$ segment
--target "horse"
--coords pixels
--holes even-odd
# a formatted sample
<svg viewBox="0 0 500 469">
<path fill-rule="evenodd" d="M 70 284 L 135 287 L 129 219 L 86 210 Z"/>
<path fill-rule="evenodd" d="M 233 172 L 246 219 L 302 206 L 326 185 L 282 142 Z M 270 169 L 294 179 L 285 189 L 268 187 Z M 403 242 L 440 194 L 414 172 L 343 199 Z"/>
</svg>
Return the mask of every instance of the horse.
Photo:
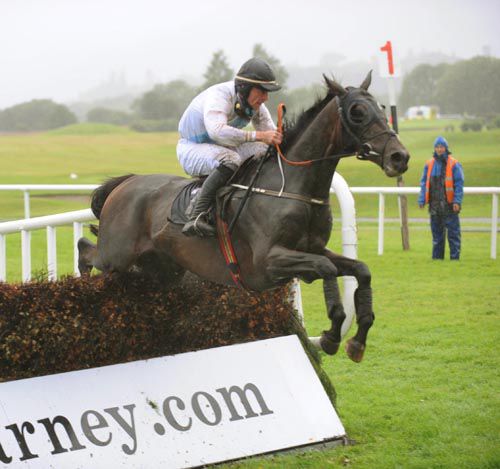
<svg viewBox="0 0 500 469">
<path fill-rule="evenodd" d="M 326 248 L 332 230 L 332 217 L 329 200 L 331 182 L 340 158 L 355 155 L 358 159 L 373 161 L 391 178 L 407 171 L 409 154 L 395 133 L 389 126 L 383 109 L 367 90 L 371 82 L 371 70 L 359 87 L 344 87 L 332 78 L 323 75 L 327 94 L 293 121 L 287 120 L 281 147 L 272 149 L 264 160 L 250 162 L 245 169 L 235 175 L 224 199 L 224 215 L 228 221 L 236 214 L 245 194 L 251 194 L 232 229 L 230 237 L 244 287 L 250 291 L 259 292 L 279 287 L 297 278 L 309 283 L 322 278 L 325 301 L 331 328 L 322 332 L 319 343 L 324 352 L 331 355 L 337 353 L 341 340 L 341 325 L 346 317 L 341 300 L 337 280 L 338 276 L 354 276 L 358 283 L 354 298 L 357 326 L 356 334 L 346 342 L 346 354 L 355 362 L 362 361 L 368 332 L 373 323 L 371 273 L 366 263 L 339 255 Z M 136 269 L 174 283 L 189 271 L 207 280 L 224 285 L 233 285 L 234 270 L 228 268 L 217 238 L 187 237 L 181 234 L 182 225 L 173 223 L 169 217 L 176 195 L 193 180 L 166 174 L 137 175 L 130 174 L 110 179 L 95 190 L 90 207 L 99 220 L 97 246 L 84 237 L 79 240 L 79 267 L 82 274 L 88 274 L 93 267 L 104 272 L 123 272 Z"/>
</svg>

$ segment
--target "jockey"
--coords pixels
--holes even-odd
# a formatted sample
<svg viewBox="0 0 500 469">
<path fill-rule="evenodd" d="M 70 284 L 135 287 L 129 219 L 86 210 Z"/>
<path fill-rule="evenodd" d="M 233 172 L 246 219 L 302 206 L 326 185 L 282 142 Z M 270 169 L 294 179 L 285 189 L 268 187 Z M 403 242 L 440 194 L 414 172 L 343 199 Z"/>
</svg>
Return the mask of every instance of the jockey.
<svg viewBox="0 0 500 469">
<path fill-rule="evenodd" d="M 227 182 L 239 165 L 252 156 L 260 157 L 264 155 L 269 145 L 281 143 L 282 135 L 276 128 L 264 103 L 268 100 L 268 93 L 281 89 L 269 64 L 260 58 L 252 58 L 242 65 L 234 80 L 212 86 L 194 98 L 182 116 L 179 125 L 180 138 L 177 145 L 177 155 L 180 163 L 187 174 L 195 177 L 209 175 L 204 182 L 189 220 L 185 225 L 182 231 L 185 236 L 215 236 L 216 232 L 215 228 L 209 224 L 206 216 L 218 190 Z M 255 130 L 251 131 L 241 130 L 251 123 Z"/>
</svg>

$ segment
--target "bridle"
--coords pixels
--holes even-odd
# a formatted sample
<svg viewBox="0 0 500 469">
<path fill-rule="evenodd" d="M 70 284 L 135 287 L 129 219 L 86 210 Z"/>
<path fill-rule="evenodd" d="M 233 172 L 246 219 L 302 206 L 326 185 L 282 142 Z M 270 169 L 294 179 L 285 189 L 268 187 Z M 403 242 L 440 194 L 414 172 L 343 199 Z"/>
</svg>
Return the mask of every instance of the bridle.
<svg viewBox="0 0 500 469">
<path fill-rule="evenodd" d="M 364 136 L 372 122 L 376 119 L 383 120 L 380 110 L 376 109 L 372 101 L 365 99 L 360 99 L 359 95 L 363 92 L 360 89 L 348 87 L 347 92 L 340 97 L 338 95 L 334 98 L 337 104 L 338 112 L 340 118 L 341 126 L 355 143 L 357 150 L 348 152 L 328 154 L 327 156 L 315 159 L 299 161 L 292 161 L 287 159 L 280 148 L 279 144 L 275 144 L 277 152 L 283 161 L 292 166 L 307 166 L 317 162 L 328 160 L 334 160 L 355 155 L 358 159 L 365 160 L 370 157 L 380 157 L 384 154 L 388 143 L 391 138 L 396 137 L 396 133 L 391 128 L 366 137 Z M 368 107 L 368 112 L 361 122 L 357 123 L 351 117 L 351 111 L 356 104 L 362 104 Z M 383 135 L 388 135 L 383 148 L 382 153 L 375 152 L 372 146 L 369 142 Z M 284 103 L 280 103 L 278 107 L 278 130 L 282 133 L 283 117 L 285 110 Z M 332 145 L 330 145 L 327 150 L 328 151 Z"/>
<path fill-rule="evenodd" d="M 369 136 L 365 136 L 372 122 L 377 119 L 381 121 L 383 120 L 381 111 L 376 108 L 373 101 L 358 97 L 362 92 L 360 89 L 347 87 L 347 93 L 340 98 L 336 95 L 335 99 L 337 103 L 339 115 L 344 129 L 355 143 L 359 150 L 355 153 L 358 159 L 365 160 L 370 156 L 377 157 L 382 157 L 391 138 L 397 137 L 396 132 L 390 128 Z M 361 122 L 357 122 L 352 119 L 352 110 L 358 103 L 368 107 L 368 111 L 363 118 Z M 388 135 L 383 147 L 382 153 L 375 152 L 369 142 L 383 135 Z"/>
<path fill-rule="evenodd" d="M 372 101 L 360 97 L 363 91 L 357 88 L 348 87 L 345 93 L 334 98 L 337 105 L 340 125 L 333 130 L 329 145 L 326 151 L 326 156 L 312 160 L 294 161 L 288 160 L 283 153 L 279 144 L 275 144 L 278 163 L 282 178 L 282 185 L 280 191 L 252 187 L 259 175 L 264 163 L 271 154 L 272 145 L 269 145 L 267 152 L 261 159 L 251 181 L 248 186 L 233 183 L 231 186 L 246 191 L 245 195 L 228 229 L 229 234 L 231 232 L 248 198 L 252 192 L 275 197 L 299 200 L 314 205 L 329 205 L 329 200 L 308 197 L 298 194 L 292 194 L 284 191 L 285 183 L 285 176 L 282 165 L 281 160 L 292 166 L 308 166 L 320 161 L 331 160 L 337 161 L 342 158 L 356 155 L 358 159 L 366 160 L 370 157 L 380 157 L 381 155 L 373 150 L 370 141 L 382 135 L 388 135 L 382 151 L 382 156 L 390 139 L 397 135 L 393 130 L 388 129 L 367 137 L 365 135 L 371 123 L 376 119 L 386 122 L 385 117 L 380 109 L 376 109 Z M 333 145 L 337 132 L 341 132 L 343 128 L 354 141 L 358 150 L 341 153 L 328 154 Z M 356 104 L 368 105 L 368 111 L 360 122 L 354 121 L 351 117 L 351 111 Z M 278 106 L 278 117 L 277 128 L 283 134 L 283 118 L 287 108 L 281 102 Z"/>
</svg>

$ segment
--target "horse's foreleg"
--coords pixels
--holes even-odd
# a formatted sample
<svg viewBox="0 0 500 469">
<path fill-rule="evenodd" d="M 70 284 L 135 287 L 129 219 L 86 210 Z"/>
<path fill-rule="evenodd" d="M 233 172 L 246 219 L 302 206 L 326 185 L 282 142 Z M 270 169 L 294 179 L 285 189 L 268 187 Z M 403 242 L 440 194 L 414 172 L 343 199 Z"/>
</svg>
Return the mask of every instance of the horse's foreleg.
<svg viewBox="0 0 500 469">
<path fill-rule="evenodd" d="M 283 247 L 275 246 L 270 250 L 266 260 L 266 271 L 272 282 L 277 285 L 292 278 L 297 277 L 308 283 L 320 278 L 327 279 L 331 279 L 337 277 L 337 270 L 334 264 L 329 261 L 325 256 L 298 251 L 291 250 Z"/>
<path fill-rule="evenodd" d="M 339 347 L 341 339 L 341 328 L 345 315 L 339 292 L 337 280 L 338 271 L 334 264 L 325 256 L 286 249 L 281 247 L 274 247 L 270 252 L 267 259 L 267 272 L 275 283 L 283 280 L 287 280 L 296 276 L 309 283 L 321 277 L 324 281 L 324 293 L 329 315 L 333 325 L 329 331 L 324 331 L 320 339 L 320 347 L 327 353 L 332 355 L 336 353 Z"/>
<path fill-rule="evenodd" d="M 372 308 L 371 274 L 367 266 L 363 262 L 338 255 L 328 250 L 325 250 L 325 256 L 328 257 L 338 270 L 338 275 L 343 276 L 347 275 L 355 277 L 358 283 L 358 287 L 355 292 L 354 299 L 358 329 L 354 337 L 349 340 L 346 345 L 346 351 L 348 355 L 353 361 L 358 362 L 362 360 L 365 348 L 368 331 L 372 325 L 374 320 L 374 314 Z"/>
<path fill-rule="evenodd" d="M 335 354 L 338 350 L 341 340 L 341 327 L 346 317 L 340 295 L 337 278 L 323 280 L 323 287 L 326 306 L 327 306 L 328 316 L 331 321 L 331 328 L 327 331 L 323 331 L 320 340 L 321 349 L 331 355 Z"/>
<path fill-rule="evenodd" d="M 79 253 L 78 262 L 78 267 L 79 271 L 82 276 L 89 275 L 94 265 L 95 258 L 97 251 L 96 245 L 94 244 L 86 238 L 82 236 L 79 240 L 77 244 Z"/>
</svg>

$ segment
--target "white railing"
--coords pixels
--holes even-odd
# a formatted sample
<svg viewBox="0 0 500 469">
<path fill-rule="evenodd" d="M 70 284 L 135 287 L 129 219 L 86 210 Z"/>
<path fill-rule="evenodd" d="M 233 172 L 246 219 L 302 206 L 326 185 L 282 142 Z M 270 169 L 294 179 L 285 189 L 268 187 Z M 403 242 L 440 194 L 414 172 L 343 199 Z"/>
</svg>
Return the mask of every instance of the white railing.
<svg viewBox="0 0 500 469">
<path fill-rule="evenodd" d="M 48 279 L 57 280 L 56 227 L 73 223 L 73 242 L 74 274 L 79 277 L 77 241 L 82 236 L 83 224 L 96 219 L 90 209 L 77 211 L 69 212 L 59 214 L 0 223 L 0 281 L 6 281 L 6 246 L 5 235 L 21 231 L 22 249 L 22 279 L 24 283 L 31 279 L 31 250 L 30 231 L 46 228 L 47 232 L 47 251 Z M 332 181 L 331 190 L 337 197 L 341 211 L 342 223 L 342 251 L 345 256 L 352 258 L 357 258 L 357 232 L 354 199 L 345 180 L 340 174 L 336 173 Z M 354 299 L 354 292 L 357 287 L 357 282 L 354 277 L 346 276 L 343 280 L 343 301 L 346 318 L 342 326 L 342 337 L 346 334 L 353 322 L 355 314 Z M 304 324 L 304 318 L 300 284 L 297 280 L 293 285 L 294 303 Z M 41 190 L 71 190 L 70 186 L 56 186 L 44 185 Z M 312 342 L 319 346 L 319 337 L 312 337 Z M 41 186 L 30 185 L 31 190 L 39 190 Z M 25 186 L 17 186 L 12 190 L 24 190 Z M 6 186 L 0 186 L 4 191 Z"/>
<path fill-rule="evenodd" d="M 66 225 L 73 225 L 73 247 L 74 269 L 75 275 L 79 276 L 78 265 L 78 253 L 77 244 L 78 240 L 83 234 L 83 223 L 90 221 L 95 220 L 95 217 L 90 209 L 81 210 L 46 216 L 0 223 L 0 281 L 6 281 L 6 234 L 21 232 L 22 276 L 24 282 L 31 280 L 31 245 L 30 232 L 36 230 L 46 228 L 47 232 L 47 254 L 48 276 L 49 280 L 56 280 L 57 274 L 56 227 Z"/>
<path fill-rule="evenodd" d="M 421 188 L 417 187 L 351 187 L 350 189 L 353 194 L 379 194 L 378 231 L 378 254 L 382 256 L 384 248 L 384 233 L 385 211 L 385 195 L 412 195 L 419 194 Z M 498 194 L 500 194 L 500 187 L 464 187 L 464 194 L 471 194 L 492 195 L 491 233 L 490 257 L 496 260 L 497 248 L 498 216 Z"/>
<path fill-rule="evenodd" d="M 30 218 L 30 192 L 43 190 L 48 191 L 83 191 L 88 192 L 93 190 L 99 186 L 98 184 L 0 184 L 0 191 L 19 191 L 23 192 L 24 204 L 24 218 Z"/>
<path fill-rule="evenodd" d="M 74 234 L 74 273 L 78 276 L 78 251 L 76 247 L 77 240 L 81 237 L 84 223 L 95 219 L 90 209 L 83 210 L 48 216 L 0 223 L 0 281 L 6 281 L 6 235 L 15 232 L 21 232 L 22 246 L 22 281 L 28 281 L 31 277 L 31 257 L 30 232 L 37 229 L 46 228 L 47 232 L 47 251 L 48 275 L 50 279 L 55 279 L 57 275 L 56 230 L 57 226 L 73 224 Z M 383 254 L 384 246 L 385 201 L 385 195 L 415 195 L 419 193 L 419 187 L 351 187 L 350 192 L 354 194 L 378 194 L 379 198 L 378 229 L 378 255 Z M 36 190 L 59 191 L 90 191 L 99 186 L 91 184 L 82 185 L 55 185 L 47 184 L 39 185 L 31 184 L 29 185 L 0 185 L 0 190 L 19 190 L 24 192 L 25 213 L 29 213 L 29 192 Z M 481 194 L 492 195 L 491 238 L 491 258 L 496 260 L 496 251 L 498 224 L 498 195 L 500 191 L 500 187 L 464 187 L 465 194 Z M 350 257 L 356 257 L 355 238 L 355 222 L 350 219 L 356 215 L 347 215 L 348 211 L 342 211 L 343 234 L 344 254 Z M 344 180 L 337 177 L 336 181 L 342 186 L 348 187 Z M 350 205 L 349 198 L 345 198 L 347 207 Z M 335 192 L 333 183 L 331 192 Z"/>
</svg>

